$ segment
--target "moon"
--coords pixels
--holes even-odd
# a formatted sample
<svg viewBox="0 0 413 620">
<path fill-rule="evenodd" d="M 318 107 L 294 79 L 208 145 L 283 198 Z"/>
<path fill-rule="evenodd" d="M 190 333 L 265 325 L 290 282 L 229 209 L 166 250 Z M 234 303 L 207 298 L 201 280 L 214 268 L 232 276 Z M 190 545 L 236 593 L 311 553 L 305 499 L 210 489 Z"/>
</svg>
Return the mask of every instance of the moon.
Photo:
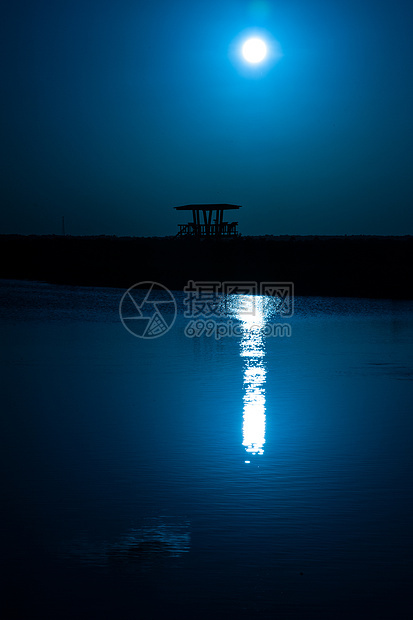
<svg viewBox="0 0 413 620">
<path fill-rule="evenodd" d="M 248 39 L 242 46 L 242 54 L 245 60 L 250 63 L 255 64 L 259 63 L 263 61 L 267 55 L 267 46 L 265 42 L 261 39 L 257 37 L 253 37 Z"/>
</svg>

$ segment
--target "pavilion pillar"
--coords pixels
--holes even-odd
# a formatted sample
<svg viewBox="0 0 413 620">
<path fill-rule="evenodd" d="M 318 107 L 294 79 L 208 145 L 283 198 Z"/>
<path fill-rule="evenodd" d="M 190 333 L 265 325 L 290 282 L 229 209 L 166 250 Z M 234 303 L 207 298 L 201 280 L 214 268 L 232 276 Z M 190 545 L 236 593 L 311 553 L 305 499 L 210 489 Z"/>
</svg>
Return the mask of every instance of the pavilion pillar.
<svg viewBox="0 0 413 620">
<path fill-rule="evenodd" d="M 205 228 L 205 234 L 207 235 L 209 234 L 208 227 L 207 213 L 206 210 L 203 210 L 203 216 Z"/>
<path fill-rule="evenodd" d="M 211 209 L 208 213 L 208 233 L 206 234 L 210 235 L 211 230 L 212 216 L 213 212 Z"/>
<path fill-rule="evenodd" d="M 218 209 L 216 211 L 216 233 L 217 235 L 221 235 L 222 233 L 222 210 Z"/>
<path fill-rule="evenodd" d="M 194 228 L 194 234 L 197 236 L 201 235 L 200 234 L 200 223 L 199 210 L 195 209 L 191 212 L 193 212 Z"/>
</svg>

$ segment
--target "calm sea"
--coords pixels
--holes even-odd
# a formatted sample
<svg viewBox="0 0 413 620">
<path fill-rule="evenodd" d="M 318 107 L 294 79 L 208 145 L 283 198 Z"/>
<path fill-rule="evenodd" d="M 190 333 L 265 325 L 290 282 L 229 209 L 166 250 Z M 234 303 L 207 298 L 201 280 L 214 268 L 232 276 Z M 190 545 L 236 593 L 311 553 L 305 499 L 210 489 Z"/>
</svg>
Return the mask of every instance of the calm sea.
<svg viewBox="0 0 413 620">
<path fill-rule="evenodd" d="M 1 383 L 2 559 L 6 590 L 0 600 L 4 618 L 273 618 L 282 619 L 407 618 L 412 610 L 413 494 L 413 306 L 411 302 L 360 299 L 296 298 L 293 317 L 273 298 L 230 295 L 191 322 L 183 293 L 175 293 L 177 317 L 174 304 L 161 299 L 156 307 L 165 323 L 145 338 L 131 334 L 138 329 L 143 291 L 138 290 L 130 308 L 124 307 L 125 329 L 118 312 L 124 290 L 59 286 L 40 283 L 2 281 L 0 289 Z"/>
</svg>

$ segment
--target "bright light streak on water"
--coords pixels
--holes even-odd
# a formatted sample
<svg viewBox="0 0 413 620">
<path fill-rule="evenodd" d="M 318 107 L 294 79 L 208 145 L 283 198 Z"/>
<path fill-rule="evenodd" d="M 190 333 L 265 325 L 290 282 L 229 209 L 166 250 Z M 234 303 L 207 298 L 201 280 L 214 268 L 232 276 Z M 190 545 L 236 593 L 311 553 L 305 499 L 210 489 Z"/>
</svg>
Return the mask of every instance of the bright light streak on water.
<svg viewBox="0 0 413 620">
<path fill-rule="evenodd" d="M 236 317 L 241 321 L 242 337 L 240 345 L 240 356 L 244 358 L 243 381 L 243 445 L 248 454 L 263 454 L 265 441 L 265 426 L 266 422 L 265 409 L 265 392 L 266 370 L 264 358 L 265 354 L 265 338 L 262 333 L 268 312 L 268 308 L 263 297 L 254 296 L 238 296 L 238 299 L 234 300 L 233 305 Z"/>
</svg>

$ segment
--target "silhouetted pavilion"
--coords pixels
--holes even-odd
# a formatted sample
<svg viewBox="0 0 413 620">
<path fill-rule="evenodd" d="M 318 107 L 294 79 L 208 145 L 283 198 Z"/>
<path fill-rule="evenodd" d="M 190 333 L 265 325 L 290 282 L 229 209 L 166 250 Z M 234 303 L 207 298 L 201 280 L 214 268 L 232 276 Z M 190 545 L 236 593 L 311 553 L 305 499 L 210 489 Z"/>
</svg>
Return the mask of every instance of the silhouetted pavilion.
<svg viewBox="0 0 413 620">
<path fill-rule="evenodd" d="M 207 236 L 228 237 L 235 237 L 239 234 L 237 228 L 238 222 L 230 222 L 224 221 L 224 211 L 239 209 L 241 206 L 228 204 L 198 204 L 194 205 L 187 205 L 175 207 L 177 211 L 192 211 L 193 221 L 186 224 L 179 224 L 180 230 L 176 236 L 188 236 L 203 237 Z"/>
</svg>

